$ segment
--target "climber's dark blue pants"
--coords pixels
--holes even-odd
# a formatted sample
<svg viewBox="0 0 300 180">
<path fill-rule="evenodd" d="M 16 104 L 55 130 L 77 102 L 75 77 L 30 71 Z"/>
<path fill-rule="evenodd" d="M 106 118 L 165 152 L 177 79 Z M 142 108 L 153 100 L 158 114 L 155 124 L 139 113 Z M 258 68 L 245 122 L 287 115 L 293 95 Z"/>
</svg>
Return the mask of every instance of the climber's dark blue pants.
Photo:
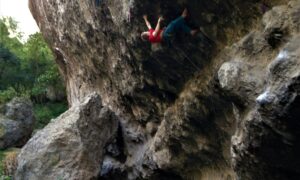
<svg viewBox="0 0 300 180">
<path fill-rule="evenodd" d="M 101 0 L 95 0 L 95 2 L 96 6 L 100 6 Z"/>
<path fill-rule="evenodd" d="M 186 26 L 185 19 L 181 16 L 171 22 L 166 28 L 163 34 L 163 39 L 166 41 L 170 41 L 171 36 L 172 36 L 177 33 L 180 32 L 184 32 L 188 34 L 190 34 L 191 30 L 187 25 Z"/>
</svg>

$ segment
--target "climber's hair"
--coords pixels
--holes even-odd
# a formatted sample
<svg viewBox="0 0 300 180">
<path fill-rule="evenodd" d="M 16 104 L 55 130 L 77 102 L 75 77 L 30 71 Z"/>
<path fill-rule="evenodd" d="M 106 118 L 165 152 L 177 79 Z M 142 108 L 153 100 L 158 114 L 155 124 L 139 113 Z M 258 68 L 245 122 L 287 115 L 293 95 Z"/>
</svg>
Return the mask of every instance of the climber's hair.
<svg viewBox="0 0 300 180">
<path fill-rule="evenodd" d="M 146 31 L 147 32 L 142 32 L 141 34 L 141 38 L 143 41 L 147 41 L 149 37 L 149 33 Z"/>
</svg>

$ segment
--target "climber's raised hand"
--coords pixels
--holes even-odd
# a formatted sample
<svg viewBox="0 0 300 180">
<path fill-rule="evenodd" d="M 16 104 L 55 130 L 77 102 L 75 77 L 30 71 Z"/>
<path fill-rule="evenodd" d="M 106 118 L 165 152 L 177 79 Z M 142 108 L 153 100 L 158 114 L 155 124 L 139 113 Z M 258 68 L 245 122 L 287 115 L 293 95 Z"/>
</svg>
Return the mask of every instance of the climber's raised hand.
<svg viewBox="0 0 300 180">
<path fill-rule="evenodd" d="M 148 29 L 152 29 L 152 27 L 149 21 L 148 20 L 148 16 L 147 15 L 143 15 L 143 18 L 145 22 Z"/>
<path fill-rule="evenodd" d="M 158 22 L 159 21 L 160 22 L 164 21 L 164 20 L 163 16 L 159 16 Z"/>
</svg>

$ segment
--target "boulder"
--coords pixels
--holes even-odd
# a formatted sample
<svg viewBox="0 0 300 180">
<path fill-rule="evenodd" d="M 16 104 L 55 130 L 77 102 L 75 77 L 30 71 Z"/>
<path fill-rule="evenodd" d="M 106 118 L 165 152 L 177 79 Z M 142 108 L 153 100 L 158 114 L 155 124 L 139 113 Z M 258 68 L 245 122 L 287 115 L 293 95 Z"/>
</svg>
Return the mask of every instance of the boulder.
<svg viewBox="0 0 300 180">
<path fill-rule="evenodd" d="M 218 72 L 218 77 L 221 87 L 225 90 L 231 95 L 237 99 L 240 100 L 240 104 L 244 104 L 245 105 L 249 104 L 254 101 L 255 97 L 262 91 L 264 83 L 265 83 L 263 78 L 262 78 L 264 75 L 260 73 L 262 71 L 257 70 L 257 67 L 255 68 L 249 64 L 245 63 L 241 61 L 229 61 L 231 62 L 227 62 L 222 65 Z"/>
<path fill-rule="evenodd" d="M 5 105 L 3 109 L 4 111 L 4 115 L 0 115 L 0 149 L 5 149 L 11 147 L 20 147 L 24 145 L 30 137 L 32 133 L 34 127 L 35 119 L 33 111 L 33 106 L 30 100 L 22 98 L 14 98 L 14 99 Z"/>
<path fill-rule="evenodd" d="M 81 104 L 75 105 L 62 115 L 55 119 L 42 130 L 38 131 L 23 148 L 18 158 L 18 167 L 15 175 L 15 179 L 20 180 L 41 180 L 66 179 L 70 180 L 74 179 L 79 180 L 84 180 L 96 178 L 101 169 L 100 169 L 103 158 L 104 147 L 109 140 L 115 135 L 118 127 L 118 120 L 114 113 L 106 107 L 102 106 L 100 96 L 94 93 L 88 96 Z"/>
<path fill-rule="evenodd" d="M 300 157 L 298 153 L 300 149 L 299 131 L 300 127 L 299 119 L 300 115 L 299 109 L 300 105 L 300 46 L 300 36 L 294 36 L 281 50 L 276 57 L 270 64 L 268 68 L 269 73 L 267 78 L 268 82 L 265 87 L 265 91 L 256 97 L 256 105 L 245 116 L 245 118 L 241 119 L 242 122 L 232 140 L 232 156 L 233 166 L 241 179 L 249 180 L 256 179 L 276 180 L 287 179 L 299 179 L 300 175 Z"/>
</svg>

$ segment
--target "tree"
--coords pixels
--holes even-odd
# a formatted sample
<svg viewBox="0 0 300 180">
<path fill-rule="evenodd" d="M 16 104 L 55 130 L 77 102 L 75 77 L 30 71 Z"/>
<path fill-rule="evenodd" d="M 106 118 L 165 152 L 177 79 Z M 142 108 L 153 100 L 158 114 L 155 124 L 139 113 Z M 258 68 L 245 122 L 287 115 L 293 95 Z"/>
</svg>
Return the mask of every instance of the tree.
<svg viewBox="0 0 300 180">
<path fill-rule="evenodd" d="M 15 85 L 19 84 L 22 80 L 16 75 L 19 73 L 20 67 L 20 62 L 18 58 L 0 43 L 0 90 L 3 90 L 11 86 L 15 86 L 14 88 L 18 88 Z"/>
<path fill-rule="evenodd" d="M 40 33 L 32 34 L 25 43 L 21 41 L 22 35 L 18 30 L 17 22 L 10 18 L 0 18 L 0 104 L 5 103 L 13 98 L 17 96 L 23 96 L 30 97 L 34 105 L 34 109 L 37 119 L 37 127 L 41 128 L 47 124 L 49 120 L 55 117 L 67 109 L 67 102 L 66 104 L 64 85 L 59 73 L 58 68 L 54 61 L 54 58 L 51 51 Z M 51 96 L 47 100 L 46 92 L 48 91 Z"/>
<path fill-rule="evenodd" d="M 53 54 L 40 33 L 36 33 L 29 36 L 28 40 L 24 43 L 20 41 L 22 33 L 17 32 L 18 27 L 16 22 L 11 18 L 0 19 L 0 40 L 1 48 L 0 55 L 1 59 L 0 66 L 0 91 L 10 88 L 13 88 L 15 92 L 20 95 L 25 94 L 32 97 L 38 97 L 45 96 L 47 89 L 53 89 L 64 92 L 64 88 L 62 80 L 60 77 L 57 65 L 55 64 Z M 37 100 L 42 98 L 33 98 Z"/>
<path fill-rule="evenodd" d="M 22 37 L 22 33 L 17 31 L 17 22 L 10 17 L 6 17 L 8 18 L 1 18 L 0 21 L 0 43 L 10 50 L 13 53 L 17 56 L 22 56 L 23 54 L 22 49 L 23 51 L 22 46 L 23 46 L 20 40 Z"/>
</svg>

